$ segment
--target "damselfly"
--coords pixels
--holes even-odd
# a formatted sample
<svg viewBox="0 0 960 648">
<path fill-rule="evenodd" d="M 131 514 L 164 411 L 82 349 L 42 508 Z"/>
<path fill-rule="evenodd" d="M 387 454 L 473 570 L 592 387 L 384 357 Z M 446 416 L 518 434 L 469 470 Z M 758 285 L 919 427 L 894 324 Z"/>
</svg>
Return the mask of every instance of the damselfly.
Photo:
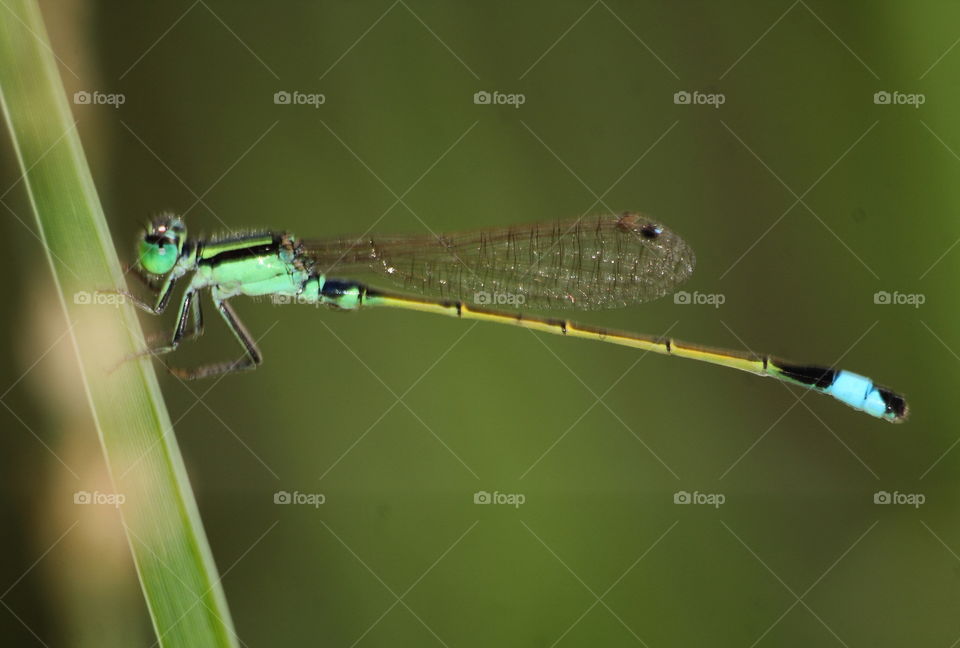
<svg viewBox="0 0 960 648">
<path fill-rule="evenodd" d="M 189 380 L 255 367 L 263 360 L 259 349 L 229 303 L 236 296 L 271 296 L 276 300 L 323 305 L 344 310 L 385 306 L 513 325 L 542 332 L 611 343 L 661 354 L 678 356 L 766 376 L 827 394 L 856 409 L 887 421 L 900 422 L 908 415 L 905 398 L 863 376 L 848 371 L 789 362 L 771 356 L 693 345 L 670 338 L 620 332 L 522 313 L 520 307 L 562 310 L 615 308 L 645 302 L 670 294 L 691 275 L 696 261 L 692 249 L 675 233 L 641 214 L 629 213 L 441 235 L 343 238 L 310 241 L 279 231 L 211 238 L 188 238 L 183 219 L 167 213 L 151 221 L 140 238 L 136 270 L 157 293 L 154 303 L 146 303 L 125 292 L 137 306 L 153 314 L 163 314 L 179 281 L 187 281 L 170 344 L 147 351 L 155 355 L 175 350 L 181 341 L 202 335 L 203 321 L 198 292 L 209 290 L 215 306 L 244 349 L 239 360 L 170 371 Z M 365 273 L 378 275 L 417 295 L 381 290 L 350 278 Z M 490 304 L 511 306 L 512 312 L 489 308 Z"/>
</svg>

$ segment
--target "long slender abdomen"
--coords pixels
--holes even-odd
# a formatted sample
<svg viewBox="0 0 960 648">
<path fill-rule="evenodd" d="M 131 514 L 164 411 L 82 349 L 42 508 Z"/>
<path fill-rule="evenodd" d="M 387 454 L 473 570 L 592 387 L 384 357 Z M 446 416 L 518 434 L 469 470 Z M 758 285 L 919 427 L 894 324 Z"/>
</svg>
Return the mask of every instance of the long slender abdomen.
<svg viewBox="0 0 960 648">
<path fill-rule="evenodd" d="M 634 334 L 581 325 L 565 320 L 501 312 L 473 306 L 460 301 L 447 301 L 407 296 L 370 289 L 353 282 L 334 282 L 322 290 L 328 294 L 323 301 L 345 308 L 357 308 L 362 305 L 386 306 L 446 315 L 466 319 L 496 322 L 549 333 L 616 344 L 659 354 L 672 355 L 771 377 L 829 395 L 854 408 L 876 417 L 893 422 L 903 421 L 907 414 L 907 406 L 903 397 L 858 374 L 837 369 L 794 364 L 764 355 L 695 345 L 670 338 Z"/>
</svg>

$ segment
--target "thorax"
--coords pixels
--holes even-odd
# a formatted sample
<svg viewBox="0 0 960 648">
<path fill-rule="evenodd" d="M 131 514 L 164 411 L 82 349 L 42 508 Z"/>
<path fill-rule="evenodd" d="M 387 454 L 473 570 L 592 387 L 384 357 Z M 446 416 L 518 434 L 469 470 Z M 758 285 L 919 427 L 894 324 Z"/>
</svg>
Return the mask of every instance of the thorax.
<svg viewBox="0 0 960 648">
<path fill-rule="evenodd" d="M 195 286 L 215 286 L 221 288 L 225 293 L 255 295 L 275 294 L 296 294 L 309 274 L 297 257 L 293 238 L 288 235 L 269 233 L 196 243 L 195 251 Z"/>
</svg>

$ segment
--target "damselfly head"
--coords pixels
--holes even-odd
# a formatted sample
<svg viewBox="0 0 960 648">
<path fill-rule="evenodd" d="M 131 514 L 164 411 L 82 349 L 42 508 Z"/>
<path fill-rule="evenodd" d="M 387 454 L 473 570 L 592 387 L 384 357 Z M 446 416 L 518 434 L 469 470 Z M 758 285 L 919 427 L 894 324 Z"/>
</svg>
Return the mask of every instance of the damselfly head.
<svg viewBox="0 0 960 648">
<path fill-rule="evenodd" d="M 171 271 L 175 265 L 181 253 L 186 237 L 186 228 L 181 218 L 173 214 L 165 213 L 155 218 L 145 227 L 138 242 L 138 263 L 146 272 L 157 275 L 164 275 Z"/>
</svg>

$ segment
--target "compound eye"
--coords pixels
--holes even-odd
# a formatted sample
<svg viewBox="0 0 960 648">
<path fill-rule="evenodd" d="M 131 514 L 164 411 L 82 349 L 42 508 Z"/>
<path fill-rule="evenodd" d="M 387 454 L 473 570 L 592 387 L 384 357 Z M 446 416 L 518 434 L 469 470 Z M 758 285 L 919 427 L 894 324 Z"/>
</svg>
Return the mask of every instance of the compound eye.
<svg viewBox="0 0 960 648">
<path fill-rule="evenodd" d="M 175 242 L 163 236 L 150 235 L 144 238 L 140 244 L 139 257 L 141 265 L 147 272 L 158 275 L 167 274 L 176 265 L 179 247 Z"/>
</svg>

